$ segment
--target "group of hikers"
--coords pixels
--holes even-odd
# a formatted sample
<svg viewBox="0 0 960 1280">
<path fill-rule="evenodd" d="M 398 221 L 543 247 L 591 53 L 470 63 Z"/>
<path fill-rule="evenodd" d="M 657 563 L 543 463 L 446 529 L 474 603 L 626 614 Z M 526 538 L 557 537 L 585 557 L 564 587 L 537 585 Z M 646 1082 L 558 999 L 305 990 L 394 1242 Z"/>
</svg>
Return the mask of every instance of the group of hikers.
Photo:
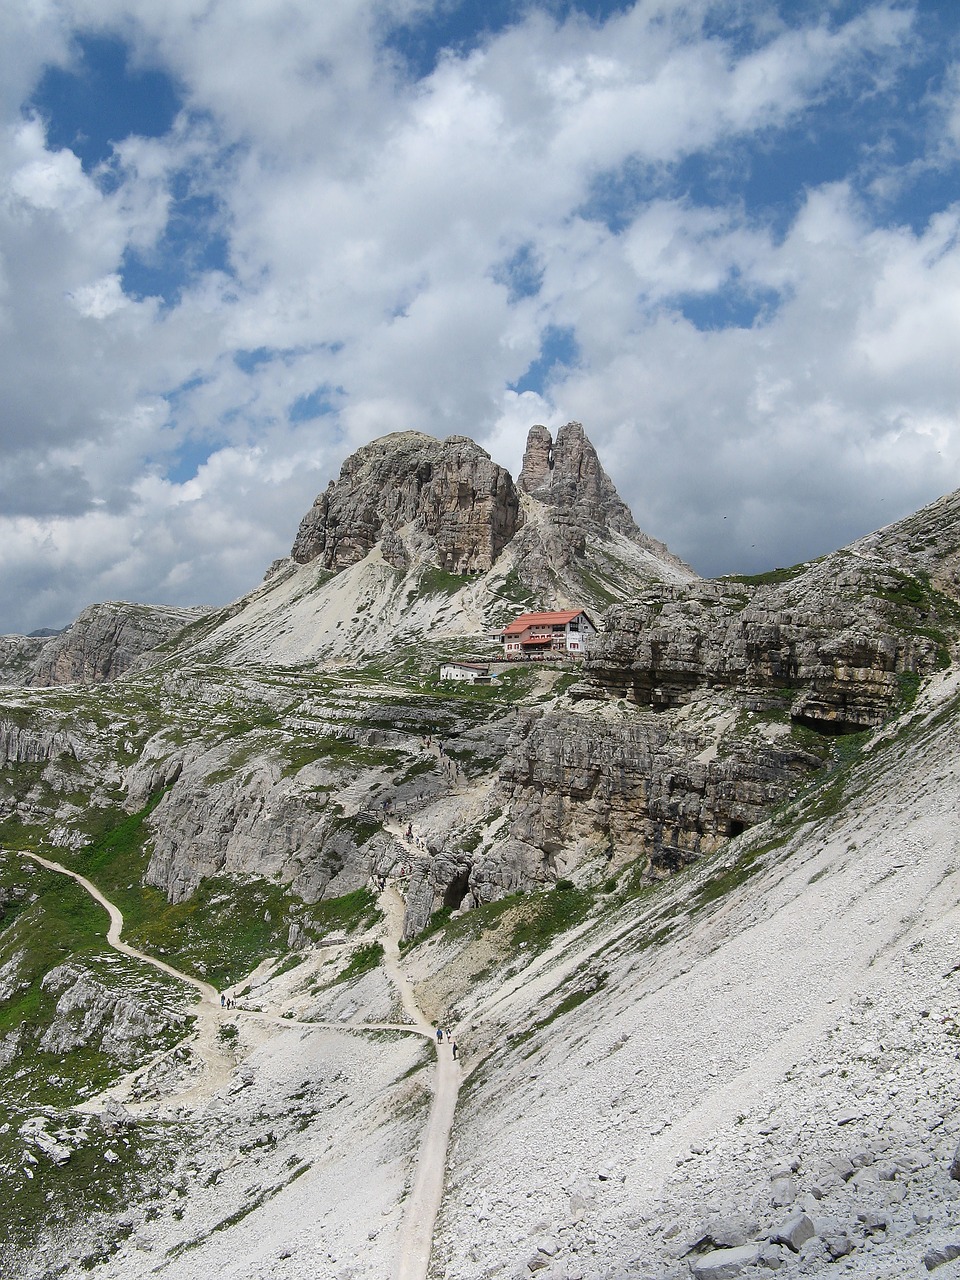
<svg viewBox="0 0 960 1280">
<path fill-rule="evenodd" d="M 232 1009 L 236 1006 L 233 997 L 221 993 L 220 1000 L 221 1008 Z"/>
<path fill-rule="evenodd" d="M 459 1052 L 456 1040 L 452 1038 L 452 1036 L 449 1030 L 445 1031 L 439 1025 L 436 1031 L 436 1035 L 438 1046 L 442 1043 L 446 1033 L 447 1040 L 451 1047 L 452 1051 L 452 1057 L 456 1060 L 459 1056 Z"/>
</svg>

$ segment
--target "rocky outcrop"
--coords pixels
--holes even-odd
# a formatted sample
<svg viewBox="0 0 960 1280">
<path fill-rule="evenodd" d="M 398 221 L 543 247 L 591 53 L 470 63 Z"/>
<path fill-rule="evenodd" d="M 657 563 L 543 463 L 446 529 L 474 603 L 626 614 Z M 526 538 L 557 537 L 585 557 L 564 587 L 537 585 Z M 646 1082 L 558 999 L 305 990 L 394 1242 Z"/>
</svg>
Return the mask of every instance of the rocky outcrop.
<svg viewBox="0 0 960 1280">
<path fill-rule="evenodd" d="M 169 1025 L 169 1021 L 158 1008 L 133 994 L 111 990 L 84 968 L 73 964 L 64 964 L 48 971 L 41 984 L 43 991 L 58 996 L 54 1016 L 38 1042 L 38 1048 L 52 1054 L 64 1054 L 81 1047 L 99 1046 L 100 1051 L 129 1066 L 141 1057 L 144 1045 L 155 1042 L 159 1033 Z"/>
<path fill-rule="evenodd" d="M 7 635 L 0 637 L 0 684 L 15 686 L 23 684 L 44 647 L 49 642 L 46 638 L 33 636 Z"/>
<path fill-rule="evenodd" d="M 788 710 L 793 721 L 828 732 L 850 732 L 878 726 L 891 713 L 913 676 L 923 675 L 949 660 L 950 637 L 959 623 L 956 607 L 922 580 L 848 552 L 840 552 L 777 583 L 729 579 L 678 588 L 653 588 L 636 604 L 612 607 L 605 619 L 606 630 L 591 649 L 586 672 L 590 681 L 611 695 L 659 710 L 684 704 L 698 690 L 735 689 L 747 708 Z"/>
<path fill-rule="evenodd" d="M 545 426 L 537 425 L 530 429 L 519 484 L 524 496 L 525 524 L 513 541 L 511 552 L 519 576 L 544 600 L 556 600 L 558 591 L 569 601 L 599 607 L 634 595 L 652 582 L 688 582 L 696 579 L 696 573 L 662 544 L 641 531 L 600 462 L 580 423 L 572 422 L 559 429 L 555 442 Z"/>
<path fill-rule="evenodd" d="M 570 422 L 559 429 L 555 442 L 546 426 L 536 425 L 530 429 L 518 484 L 521 490 L 539 501 L 557 509 L 582 524 L 590 524 L 634 537 L 642 535 L 628 507 L 620 498 L 614 485 L 602 466 L 596 451 L 579 422 Z M 655 545 L 666 551 L 662 544 Z"/>
<path fill-rule="evenodd" d="M 302 779 L 284 777 L 281 763 L 268 757 L 252 761 L 243 772 L 212 768 L 223 759 L 221 754 L 211 753 L 184 765 L 175 783 L 151 815 L 154 846 L 144 882 L 160 888 L 172 902 L 188 898 L 203 879 L 221 874 L 271 876 L 284 880 L 307 901 L 349 892 L 364 885 L 370 873 L 372 857 L 362 848 L 379 827 L 374 816 L 360 812 L 346 815 L 324 802 L 324 792 L 334 785 L 333 777 L 319 768 L 307 768 Z"/>
<path fill-rule="evenodd" d="M 44 643 L 18 683 L 38 687 L 56 686 L 75 683 L 98 684 L 116 679 L 144 661 L 150 653 L 204 614 L 207 610 L 138 605 L 122 602 L 110 602 L 91 606 L 83 611 L 72 625 Z"/>
<path fill-rule="evenodd" d="M 804 779 L 821 766 L 821 760 L 786 739 L 739 736 L 733 731 L 719 740 L 710 726 L 648 714 L 618 721 L 556 711 L 543 717 L 529 712 L 519 722 L 516 739 L 501 768 L 499 787 L 511 814 L 510 841 L 472 869 L 470 886 L 479 901 L 500 896 L 506 890 L 553 882 L 589 862 L 617 866 L 639 857 L 656 875 L 674 871 L 766 817 L 771 807 L 787 798 Z"/>
<path fill-rule="evenodd" d="M 412 526 L 413 536 L 426 539 L 422 558 L 449 572 L 461 574 L 488 570 L 520 525 L 520 496 L 508 472 L 493 462 L 485 451 L 466 437 L 452 436 L 442 441 L 415 431 L 391 434 L 360 449 L 345 461 L 338 480 L 330 484 L 301 523 L 291 554 L 301 565 L 320 558 L 325 569 L 338 571 L 361 560 L 381 541 L 384 558 L 398 568 L 408 568 L 412 558 L 400 531 Z"/>
<path fill-rule="evenodd" d="M 6 763 L 45 763 L 63 756 L 79 758 L 81 752 L 75 737 L 64 731 L 23 726 L 14 722 L 0 720 L 0 760 Z"/>
</svg>

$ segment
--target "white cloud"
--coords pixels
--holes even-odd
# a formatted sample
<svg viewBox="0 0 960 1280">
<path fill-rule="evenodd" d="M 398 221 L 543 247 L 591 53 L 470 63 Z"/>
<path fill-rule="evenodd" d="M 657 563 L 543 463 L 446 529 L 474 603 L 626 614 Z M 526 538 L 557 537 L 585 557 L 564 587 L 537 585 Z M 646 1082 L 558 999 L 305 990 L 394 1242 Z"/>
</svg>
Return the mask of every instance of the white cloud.
<svg viewBox="0 0 960 1280">
<path fill-rule="evenodd" d="M 784 23 L 766 0 L 739 7 L 754 22 L 754 45 L 723 38 L 724 6 L 645 0 L 601 23 L 531 12 L 463 57 L 449 52 L 426 80 L 414 82 L 379 40 L 396 15 L 430 13 L 426 0 L 351 0 L 338 6 L 256 0 L 16 0 L 0 20 L 0 70 L 5 31 L 20 55 L 0 132 L 1 379 L 8 411 L 0 452 L 4 581 L 24 605 L 5 625 L 59 622 L 102 593 L 196 601 L 240 593 L 291 542 L 299 516 L 348 450 L 383 432 L 406 428 L 474 434 L 516 469 L 528 425 L 582 419 L 645 526 L 706 569 L 757 550 L 757 566 L 863 530 L 880 494 L 902 506 L 932 495 L 956 463 L 957 211 L 945 208 L 922 229 L 873 226 L 846 183 L 811 182 L 794 215 L 775 230 L 751 212 L 737 182 L 746 145 L 775 150 L 780 132 L 856 78 L 883 87 L 912 50 L 909 7 L 864 1 L 851 22 Z M 120 143 L 107 180 L 45 144 L 41 123 L 19 113 L 45 62 L 67 63 L 71 30 L 121 34 L 143 65 L 163 65 L 180 85 L 184 108 L 166 136 Z M 182 292 L 169 306 L 123 293 L 125 265 L 162 266 L 184 187 L 207 203 L 212 231 L 225 237 L 228 270 L 185 270 Z M 573 330 L 581 363 L 536 394 L 510 391 L 536 357 L 546 327 Z M 698 331 L 680 308 L 735 293 L 765 303 L 755 326 Z M 725 172 L 730 198 L 704 202 L 671 186 L 672 166 L 701 151 Z M 540 286 L 514 298 L 502 266 L 525 246 Z M 932 152 L 949 141 L 957 115 L 945 87 Z M 626 190 L 616 218 L 602 219 L 604 183 Z M 180 485 L 164 477 L 178 456 L 200 467 Z M 294 405 L 315 415 L 290 423 Z M 265 354 L 236 363 L 236 350 Z"/>
</svg>

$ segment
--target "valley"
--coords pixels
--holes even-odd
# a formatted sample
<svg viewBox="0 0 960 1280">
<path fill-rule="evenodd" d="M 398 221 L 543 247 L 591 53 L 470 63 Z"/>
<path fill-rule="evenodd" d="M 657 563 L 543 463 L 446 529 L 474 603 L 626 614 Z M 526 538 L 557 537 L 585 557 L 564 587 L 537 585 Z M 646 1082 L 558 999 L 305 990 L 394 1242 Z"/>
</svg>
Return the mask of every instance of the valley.
<svg viewBox="0 0 960 1280">
<path fill-rule="evenodd" d="M 27 653 L 21 636 L 1 639 L 0 744 L 0 1163 L 7 1188 L 0 1273 L 21 1276 L 320 1278 L 651 1280 L 960 1274 L 958 941 L 960 926 L 957 745 L 960 523 L 958 495 L 818 561 L 761 576 L 704 581 L 636 527 L 578 423 L 556 437 L 534 427 L 518 484 L 464 437 L 387 436 L 357 453 L 303 521 L 291 556 L 234 606 L 143 621 L 144 606 L 100 605 Z M 527 608 L 585 608 L 603 624 L 585 662 L 506 663 L 496 632 Z M 438 679 L 440 663 L 455 658 L 492 664 L 497 678 L 486 687 Z"/>
</svg>

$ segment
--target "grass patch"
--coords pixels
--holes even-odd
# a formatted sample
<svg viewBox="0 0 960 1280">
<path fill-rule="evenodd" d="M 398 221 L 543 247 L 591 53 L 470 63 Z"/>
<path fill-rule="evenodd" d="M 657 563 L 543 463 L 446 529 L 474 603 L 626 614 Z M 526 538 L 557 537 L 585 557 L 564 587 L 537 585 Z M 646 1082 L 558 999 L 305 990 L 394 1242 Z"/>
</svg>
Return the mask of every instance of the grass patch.
<svg viewBox="0 0 960 1280">
<path fill-rule="evenodd" d="M 515 947 L 528 947 L 536 951 L 544 950 L 556 935 L 578 924 L 585 918 L 593 904 L 594 898 L 589 891 L 577 889 L 570 881 L 560 881 L 553 890 L 530 895 L 523 900 L 520 917 L 515 923 L 511 933 L 511 945 Z"/>
<path fill-rule="evenodd" d="M 348 963 L 337 977 L 337 982 L 349 982 L 359 978 L 379 967 L 382 961 L 384 953 L 383 945 L 379 942 L 373 942 L 360 946 L 354 950 Z"/>
<path fill-rule="evenodd" d="M 725 867 L 718 873 L 710 877 L 697 888 L 694 899 L 689 909 L 690 914 L 693 915 L 730 894 L 741 886 L 762 868 L 762 862 L 766 855 L 785 844 L 788 836 L 783 834 L 743 850 L 734 863 Z"/>
<path fill-rule="evenodd" d="M 449 572 L 434 566 L 428 566 L 421 573 L 418 580 L 419 593 L 426 595 L 453 595 L 462 589 L 469 581 L 468 577 Z"/>
<path fill-rule="evenodd" d="M 809 567 L 809 562 L 803 562 L 787 567 L 778 567 L 761 573 L 749 575 L 743 574 L 724 575 L 721 581 L 737 582 L 747 585 L 776 585 L 790 581 L 799 576 Z"/>
</svg>

